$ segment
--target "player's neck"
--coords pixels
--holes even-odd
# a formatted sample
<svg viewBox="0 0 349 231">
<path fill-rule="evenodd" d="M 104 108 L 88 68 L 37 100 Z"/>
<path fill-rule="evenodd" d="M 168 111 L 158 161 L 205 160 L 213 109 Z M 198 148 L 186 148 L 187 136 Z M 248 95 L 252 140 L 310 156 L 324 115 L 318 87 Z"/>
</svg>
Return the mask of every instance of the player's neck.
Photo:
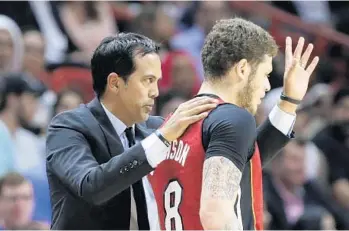
<svg viewBox="0 0 349 231">
<path fill-rule="evenodd" d="M 240 106 L 238 101 L 237 98 L 237 94 L 239 91 L 239 89 L 229 88 L 223 83 L 213 83 L 206 81 L 204 81 L 199 90 L 198 94 L 212 94 L 216 95 L 222 99 L 225 102 L 237 105 L 238 106 Z"/>
</svg>

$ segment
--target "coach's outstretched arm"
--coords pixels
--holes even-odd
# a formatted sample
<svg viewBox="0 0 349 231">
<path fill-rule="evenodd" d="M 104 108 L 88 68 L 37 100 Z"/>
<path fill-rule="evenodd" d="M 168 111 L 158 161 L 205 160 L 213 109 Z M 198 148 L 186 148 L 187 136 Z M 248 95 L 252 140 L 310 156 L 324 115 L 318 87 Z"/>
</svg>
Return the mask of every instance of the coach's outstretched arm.
<svg viewBox="0 0 349 231">
<path fill-rule="evenodd" d="M 98 205 L 103 204 L 152 171 L 165 157 L 167 150 L 163 148 L 159 149 L 159 142 L 155 141 L 158 137 L 155 135 L 151 135 L 126 151 L 112 158 L 104 164 L 99 164 L 92 153 L 91 146 L 95 141 L 88 135 L 99 131 L 86 131 L 85 120 L 80 116 L 71 111 L 68 111 L 57 116 L 53 119 L 48 129 L 48 133 L 46 145 L 48 174 L 54 174 L 60 181 L 65 186 L 70 189 L 71 193 L 91 204 Z M 196 98 L 180 105 L 176 111 L 172 116 L 160 130 L 165 138 L 171 141 L 175 139 L 181 135 L 189 125 L 207 116 L 207 110 L 213 109 L 217 105 L 214 99 L 207 97 Z M 138 165 L 136 170 L 130 171 L 126 174 L 122 174 L 121 169 L 138 159 Z M 156 155 L 157 163 L 151 163 L 147 157 L 149 155 Z M 99 129 L 98 123 L 95 129 Z"/>
<path fill-rule="evenodd" d="M 212 112 L 204 122 L 204 135 L 208 140 L 208 146 L 206 150 L 206 160 L 204 161 L 200 210 L 200 218 L 204 230 L 243 230 L 240 205 L 241 194 L 240 183 L 243 170 L 247 161 L 248 156 L 252 155 L 252 150 L 248 149 L 253 146 L 256 133 L 256 125 L 253 116 L 245 110 L 232 105 L 226 104 L 220 106 Z"/>
<path fill-rule="evenodd" d="M 283 95 L 279 103 L 274 108 L 270 114 L 268 120 L 258 128 L 258 134 L 257 139 L 260 150 L 262 162 L 264 164 L 274 157 L 277 153 L 287 142 L 292 135 L 292 128 L 295 121 L 295 118 L 297 107 L 304 97 L 307 91 L 310 77 L 319 62 L 319 57 L 314 57 L 311 62 L 308 62 L 313 50 L 313 44 L 309 44 L 303 53 L 304 44 L 305 42 L 303 37 L 299 38 L 298 43 L 293 53 L 292 50 L 292 39 L 288 36 L 286 39 L 285 52 L 285 69 L 284 76 Z M 274 127 L 275 129 L 270 128 L 270 122 Z M 285 135 L 283 138 L 282 134 Z"/>
</svg>

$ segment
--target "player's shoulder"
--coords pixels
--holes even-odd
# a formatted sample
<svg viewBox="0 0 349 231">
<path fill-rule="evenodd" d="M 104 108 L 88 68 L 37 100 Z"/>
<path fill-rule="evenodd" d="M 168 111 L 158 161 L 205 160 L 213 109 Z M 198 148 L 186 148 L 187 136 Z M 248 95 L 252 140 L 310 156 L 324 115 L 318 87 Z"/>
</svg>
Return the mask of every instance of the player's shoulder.
<svg viewBox="0 0 349 231">
<path fill-rule="evenodd" d="M 223 123 L 226 124 L 230 124 L 236 126 L 249 126 L 256 127 L 256 123 L 254 118 L 252 114 L 245 109 L 237 106 L 237 105 L 226 103 L 218 105 L 214 110 L 213 110 L 209 113 L 208 117 L 205 119 L 205 123 L 214 125 Z"/>
</svg>

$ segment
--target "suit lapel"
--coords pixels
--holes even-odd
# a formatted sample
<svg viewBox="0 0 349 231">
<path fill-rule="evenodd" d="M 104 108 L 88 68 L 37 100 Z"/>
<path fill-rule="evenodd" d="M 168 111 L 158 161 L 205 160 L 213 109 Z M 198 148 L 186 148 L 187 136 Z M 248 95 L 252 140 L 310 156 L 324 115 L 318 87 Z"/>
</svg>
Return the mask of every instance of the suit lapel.
<svg viewBox="0 0 349 231">
<path fill-rule="evenodd" d="M 99 125 L 104 134 L 104 135 L 111 157 L 121 154 L 124 150 L 122 143 L 120 139 L 112 125 L 105 112 L 101 104 L 97 98 L 96 98 L 91 101 L 91 102 L 87 104 L 87 106 L 99 123 Z"/>
</svg>

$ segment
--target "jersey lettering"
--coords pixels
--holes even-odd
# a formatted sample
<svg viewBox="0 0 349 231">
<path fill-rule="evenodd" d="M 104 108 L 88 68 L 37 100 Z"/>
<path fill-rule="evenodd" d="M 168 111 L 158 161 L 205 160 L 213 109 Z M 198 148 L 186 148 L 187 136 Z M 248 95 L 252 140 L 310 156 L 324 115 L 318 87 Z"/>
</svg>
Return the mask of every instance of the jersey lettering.
<svg viewBox="0 0 349 231">
<path fill-rule="evenodd" d="M 167 159 L 176 161 L 184 167 L 188 154 L 190 150 L 190 146 L 182 141 L 183 140 L 173 140 L 171 144 L 171 148 L 169 152 L 167 153 L 166 158 Z"/>
<path fill-rule="evenodd" d="M 183 230 L 183 225 L 182 218 L 179 212 L 179 207 L 181 203 L 183 190 L 180 184 L 177 180 L 174 180 L 169 183 L 164 192 L 164 198 L 165 220 L 165 229 L 168 230 Z"/>
</svg>

